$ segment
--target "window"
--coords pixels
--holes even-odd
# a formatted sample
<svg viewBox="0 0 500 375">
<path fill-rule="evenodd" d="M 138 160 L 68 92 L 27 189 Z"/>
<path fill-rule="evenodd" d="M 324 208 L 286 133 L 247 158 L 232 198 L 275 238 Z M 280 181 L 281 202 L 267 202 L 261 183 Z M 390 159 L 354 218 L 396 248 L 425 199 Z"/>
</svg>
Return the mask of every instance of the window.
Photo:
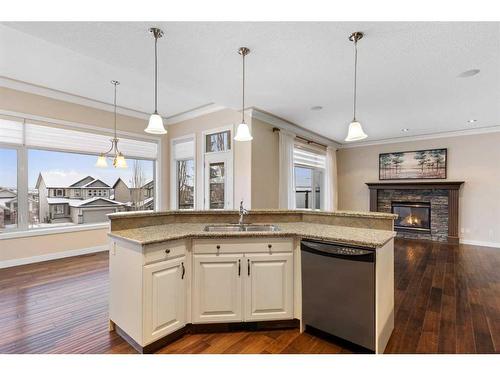
<svg viewBox="0 0 500 375">
<path fill-rule="evenodd" d="M 231 137 L 230 130 L 226 130 L 228 131 L 224 131 L 216 133 L 208 134 L 205 136 L 206 142 L 206 147 L 205 149 L 207 153 L 214 152 L 222 152 L 227 151 L 231 149 Z"/>
<path fill-rule="evenodd" d="M 12 148 L 4 148 L 0 147 L 0 233 L 17 228 L 18 221 L 17 200 L 17 150 Z"/>
<path fill-rule="evenodd" d="M 295 188 L 295 194 L 296 208 L 301 209 L 323 209 L 324 205 L 324 178 L 326 158 L 325 154 L 320 153 L 320 151 L 308 149 L 297 145 L 294 149 L 294 166 Z"/>
<path fill-rule="evenodd" d="M 17 121 L 6 121 L 0 117 L 0 142 L 7 141 L 14 144 L 12 149 L 0 147 L 0 193 L 4 184 L 20 195 L 19 208 L 16 212 L 19 220 L 17 228 L 21 230 L 59 226 L 74 226 L 83 224 L 107 222 L 107 214 L 119 211 L 142 210 L 151 210 L 155 208 L 154 186 L 157 154 L 157 141 L 143 141 L 120 138 L 120 149 L 126 155 L 128 168 L 124 169 L 107 168 L 103 169 L 95 167 L 97 155 L 109 146 L 109 136 Z M 110 192 L 118 179 L 126 182 L 124 190 L 111 197 Z M 1 197 L 0 199 L 0 218 L 4 219 L 3 224 L 0 219 L 0 233 L 6 222 Z M 10 188 L 18 173 L 24 174 L 18 181 L 24 181 L 22 186 Z M 16 159 L 16 152 L 22 152 L 25 156 L 18 170 Z M 12 226 L 13 215 L 8 214 L 8 225 Z M 99 197 L 107 197 L 107 200 L 89 199 Z M 4 169 L 4 161 L 10 166 Z"/>
<path fill-rule="evenodd" d="M 195 140 L 194 135 L 185 137 L 173 139 L 171 145 L 171 205 L 172 209 L 195 209 L 195 182 L 196 178 L 195 161 Z"/>
<path fill-rule="evenodd" d="M 218 129 L 205 134 L 205 138 L 204 171 L 204 209 L 233 209 L 233 156 L 231 148 L 231 129 Z"/>
<path fill-rule="evenodd" d="M 177 187 L 178 195 L 178 209 L 194 209 L 194 176 L 195 172 L 194 167 L 194 159 L 188 159 L 186 160 L 177 160 L 177 179 L 178 183 Z"/>
</svg>

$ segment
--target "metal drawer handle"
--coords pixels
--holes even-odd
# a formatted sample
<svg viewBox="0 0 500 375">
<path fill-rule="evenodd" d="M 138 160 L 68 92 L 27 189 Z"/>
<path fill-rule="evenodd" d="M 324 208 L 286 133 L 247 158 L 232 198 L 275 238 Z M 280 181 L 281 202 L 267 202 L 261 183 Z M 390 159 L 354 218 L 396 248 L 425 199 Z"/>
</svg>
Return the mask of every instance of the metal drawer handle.
<svg viewBox="0 0 500 375">
<path fill-rule="evenodd" d="M 219 250 L 221 246 L 220 245 L 216 245 L 217 250 Z"/>
<path fill-rule="evenodd" d="M 167 254 L 168 254 L 172 251 L 170 249 L 166 249 L 165 252 Z"/>
<path fill-rule="evenodd" d="M 268 244 L 268 248 L 271 249 L 272 248 L 272 244 Z"/>
<path fill-rule="evenodd" d="M 242 260 L 238 259 L 238 276 L 242 275 L 241 274 L 241 261 Z"/>
<path fill-rule="evenodd" d="M 251 260 L 247 259 L 247 264 L 248 276 L 250 276 L 250 261 Z"/>
<path fill-rule="evenodd" d="M 182 262 L 181 261 L 182 271 L 181 279 L 184 279 L 185 271 L 184 263 Z"/>
</svg>

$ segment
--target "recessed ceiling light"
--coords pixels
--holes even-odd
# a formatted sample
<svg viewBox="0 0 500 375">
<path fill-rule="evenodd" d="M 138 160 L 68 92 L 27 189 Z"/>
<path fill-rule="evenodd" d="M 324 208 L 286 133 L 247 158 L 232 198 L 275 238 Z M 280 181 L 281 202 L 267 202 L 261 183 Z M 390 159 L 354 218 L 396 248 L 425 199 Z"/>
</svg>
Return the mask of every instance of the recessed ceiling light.
<svg viewBox="0 0 500 375">
<path fill-rule="evenodd" d="M 474 123 L 478 120 L 475 119 L 471 119 L 466 122 L 470 123 Z"/>
<path fill-rule="evenodd" d="M 323 107 L 321 106 L 314 106 L 310 108 L 310 110 L 315 111 L 319 111 L 323 109 Z"/>
<path fill-rule="evenodd" d="M 409 132 L 409 129 L 408 128 L 404 128 L 400 130 L 403 132 Z"/>
<path fill-rule="evenodd" d="M 457 76 L 460 78 L 466 78 L 471 77 L 478 74 L 481 71 L 478 69 L 473 69 L 462 72 Z"/>
</svg>

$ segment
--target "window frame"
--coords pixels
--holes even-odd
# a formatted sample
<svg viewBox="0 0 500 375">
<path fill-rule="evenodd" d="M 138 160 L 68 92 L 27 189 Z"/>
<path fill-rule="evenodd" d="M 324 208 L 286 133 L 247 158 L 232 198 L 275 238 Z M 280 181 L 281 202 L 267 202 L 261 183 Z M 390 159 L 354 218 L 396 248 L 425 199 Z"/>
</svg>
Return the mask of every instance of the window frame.
<svg viewBox="0 0 500 375">
<path fill-rule="evenodd" d="M 301 163 L 296 163 L 294 159 L 292 166 L 294 178 L 293 183 L 293 193 L 296 194 L 297 189 L 296 185 L 295 168 L 298 167 L 306 169 L 310 169 L 312 171 L 311 186 L 311 208 L 297 208 L 297 203 L 295 198 L 295 210 L 301 210 L 324 211 L 325 207 L 326 179 L 326 168 L 314 167 L 310 165 L 306 165 Z M 318 171 L 322 173 L 322 178 L 320 184 L 320 208 L 315 208 L 316 204 L 316 195 L 314 189 L 314 171 Z M 301 147 L 297 147 L 297 144 L 293 147 L 305 150 L 308 149 L 301 144 L 298 145 Z M 315 151 L 319 150 L 314 149 Z"/>
<path fill-rule="evenodd" d="M 71 151 L 54 148 L 26 146 L 26 134 L 25 130 L 27 121 L 44 122 L 46 126 L 58 127 L 69 130 L 80 130 L 84 129 L 88 132 L 107 136 L 113 133 L 113 129 L 105 129 L 91 125 L 86 125 L 73 122 L 60 120 L 38 116 L 32 116 L 21 113 L 0 110 L 0 115 L 21 123 L 23 128 L 23 144 L 14 144 L 0 141 L 0 148 L 8 148 L 17 150 L 17 175 L 18 223 L 17 228 L 4 232 L 0 232 L 0 239 L 20 238 L 48 234 L 52 234 L 90 230 L 110 227 L 108 222 L 101 223 L 79 224 L 71 227 L 61 226 L 55 226 L 51 228 L 29 228 L 28 178 L 29 172 L 28 154 L 29 150 L 37 150 L 68 153 L 83 155 L 99 156 L 98 153 L 79 151 Z M 142 135 L 134 133 L 121 131 L 117 131 L 117 135 L 126 138 L 134 140 L 155 143 L 157 147 L 157 154 L 155 159 L 136 157 L 131 159 L 153 161 L 153 177 L 154 183 L 153 190 L 155 205 L 155 210 L 159 210 L 162 205 L 161 195 L 157 193 L 162 191 L 162 161 L 161 157 L 162 153 L 161 138 L 156 136 Z"/>
<path fill-rule="evenodd" d="M 191 133 L 186 135 L 170 139 L 170 150 L 170 208 L 174 210 L 179 210 L 178 193 L 178 184 L 177 165 L 177 161 L 189 160 L 193 160 L 194 174 L 193 179 L 194 190 L 193 197 L 194 201 L 192 209 L 182 209 L 183 211 L 196 210 L 198 202 L 197 195 L 198 190 L 197 181 L 197 141 L 195 133 Z M 182 141 L 186 141 L 192 139 L 194 152 L 192 158 L 186 158 L 176 159 L 174 156 L 174 147 L 176 142 Z"/>
<path fill-rule="evenodd" d="M 203 166 L 202 171 L 201 185 L 203 203 L 202 208 L 209 210 L 229 210 L 234 208 L 234 128 L 233 124 L 206 130 L 202 132 L 202 162 Z M 206 170 L 209 163 L 225 162 L 225 203 L 223 209 L 209 209 L 209 179 Z M 207 152 L 206 147 L 206 136 L 212 134 L 220 133 L 228 130 L 231 141 L 231 146 L 227 151 L 211 152 Z"/>
</svg>

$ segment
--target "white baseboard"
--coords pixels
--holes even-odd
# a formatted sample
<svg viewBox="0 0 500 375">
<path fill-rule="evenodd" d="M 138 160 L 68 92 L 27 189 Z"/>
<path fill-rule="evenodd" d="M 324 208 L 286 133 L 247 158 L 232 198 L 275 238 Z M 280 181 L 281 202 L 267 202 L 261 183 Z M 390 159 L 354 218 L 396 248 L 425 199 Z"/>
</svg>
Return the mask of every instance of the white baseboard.
<svg viewBox="0 0 500 375">
<path fill-rule="evenodd" d="M 27 264 L 69 257 L 104 251 L 108 250 L 109 245 L 101 245 L 87 248 L 77 249 L 52 253 L 36 256 L 0 261 L 0 269 L 10 267 Z"/>
<path fill-rule="evenodd" d="M 496 248 L 500 248 L 500 243 L 496 242 L 492 242 L 482 241 L 472 240 L 460 239 L 459 243 L 464 244 L 479 246 L 492 247 Z"/>
</svg>

